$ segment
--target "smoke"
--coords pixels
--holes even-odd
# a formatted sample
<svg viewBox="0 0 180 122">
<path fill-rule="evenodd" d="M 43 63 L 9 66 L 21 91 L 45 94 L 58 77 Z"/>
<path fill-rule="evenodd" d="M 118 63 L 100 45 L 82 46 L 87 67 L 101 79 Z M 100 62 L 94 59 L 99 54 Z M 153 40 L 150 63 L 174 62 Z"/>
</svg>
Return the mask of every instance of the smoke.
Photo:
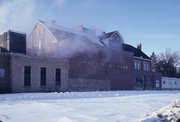
<svg viewBox="0 0 180 122">
<path fill-rule="evenodd" d="M 65 58 L 69 58 L 73 56 L 78 55 L 82 53 L 88 52 L 86 56 L 91 56 L 96 53 L 98 52 L 99 48 L 97 48 L 98 43 L 100 43 L 99 40 L 98 36 L 95 33 L 95 31 L 89 30 L 87 31 L 90 33 L 79 32 L 73 29 L 72 29 L 61 27 L 57 25 L 44 22 L 40 22 L 43 23 L 48 29 L 48 30 L 43 27 L 42 24 L 38 24 L 34 30 L 32 32 L 29 37 L 27 41 L 28 54 L 33 55 L 51 57 Z M 56 39 L 53 38 L 51 34 L 50 34 L 51 32 Z M 49 32 L 47 31 L 50 31 L 50 33 Z"/>
<path fill-rule="evenodd" d="M 34 16 L 34 11 L 36 6 L 35 1 L 36 0 L 9 0 L 5 1 L 5 0 L 1 2 L 0 7 L 0 31 L 1 33 L 10 29 L 15 30 L 23 31 L 27 31 L 32 23 Z"/>
<path fill-rule="evenodd" d="M 53 11 L 57 8 L 63 7 L 67 4 L 67 0 L 3 0 L 1 1 L 0 2 L 0 33 L 2 33 L 10 29 L 11 30 L 15 30 L 28 33 L 28 36 L 37 21 L 39 19 L 45 20 L 54 19 L 56 13 Z M 67 56 L 72 54 L 72 52 L 76 52 L 80 53 L 84 51 L 92 51 L 90 52 L 96 51 L 94 47 L 96 46 L 94 44 L 92 48 L 88 42 L 83 40 L 89 40 L 84 38 L 80 37 L 82 36 L 77 36 L 69 39 L 59 39 L 62 40 L 67 40 L 65 41 L 59 41 L 57 45 L 64 45 L 59 50 L 54 51 L 54 53 L 59 52 L 63 51 L 61 50 L 66 50 L 66 53 L 60 53 Z M 96 44 L 100 44 L 98 37 L 102 32 L 100 31 L 94 30 L 89 31 L 85 28 L 87 38 Z M 41 46 L 43 42 L 38 42 L 40 48 Z M 55 45 L 52 45 L 52 49 L 53 47 Z M 47 47 L 45 48 L 49 48 L 51 47 Z M 27 42 L 30 43 L 32 42 Z"/>
<path fill-rule="evenodd" d="M 54 12 L 53 13 L 53 8 L 57 7 L 61 7 L 65 5 L 66 1 L 67 0 L 45 0 L 47 1 L 41 0 L 3 0 L 1 1 L 0 2 L 0 33 L 2 33 L 10 29 L 11 30 L 15 30 L 29 33 L 37 20 L 38 19 L 42 19 L 46 20 L 49 18 L 53 18 Z M 49 7 L 50 6 L 52 7 Z"/>
</svg>

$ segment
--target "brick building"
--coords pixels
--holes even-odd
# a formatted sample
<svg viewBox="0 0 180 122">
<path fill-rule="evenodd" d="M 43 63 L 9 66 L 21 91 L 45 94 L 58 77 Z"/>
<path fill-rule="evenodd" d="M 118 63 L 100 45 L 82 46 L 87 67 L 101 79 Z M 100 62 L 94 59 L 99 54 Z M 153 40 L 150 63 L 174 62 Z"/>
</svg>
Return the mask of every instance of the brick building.
<svg viewBox="0 0 180 122">
<path fill-rule="evenodd" d="M 26 54 L 17 54 L 8 48 L 1 46 L 6 52 L 2 53 L 0 64 L 0 80 L 4 87 L 0 87 L 1 92 L 6 89 L 13 92 L 36 92 L 59 91 L 84 91 L 107 90 L 122 90 L 145 89 L 156 89 L 161 88 L 156 84 L 160 84 L 161 78 L 160 74 L 150 70 L 151 59 L 141 51 L 141 44 L 136 48 L 130 45 L 125 44 L 123 39 L 119 32 L 115 31 L 108 33 L 103 32 L 97 36 L 97 32 L 80 26 L 73 29 L 69 29 L 45 22 L 41 21 L 38 21 L 28 38 L 26 44 Z M 58 82 L 59 86 L 57 86 L 57 78 Z M 15 43 L 18 44 L 20 40 Z M 13 53 L 5 53 L 7 52 L 11 52 Z M 56 75 L 60 74 L 60 76 Z"/>
</svg>

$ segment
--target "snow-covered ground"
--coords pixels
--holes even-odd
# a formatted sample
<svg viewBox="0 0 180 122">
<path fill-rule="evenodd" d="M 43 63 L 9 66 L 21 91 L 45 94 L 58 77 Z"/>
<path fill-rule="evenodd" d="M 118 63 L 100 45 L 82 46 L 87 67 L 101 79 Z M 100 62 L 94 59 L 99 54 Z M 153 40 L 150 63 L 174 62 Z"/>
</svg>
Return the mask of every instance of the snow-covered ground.
<svg viewBox="0 0 180 122">
<path fill-rule="evenodd" d="M 78 122 L 95 122 L 93 121 L 100 122 L 135 122 L 153 112 L 158 110 L 163 107 L 169 104 L 176 99 L 180 99 L 180 91 L 113 91 L 109 92 L 83 92 L 61 93 L 30 93 L 8 94 L 0 94 L 0 120 L 4 122 Z"/>
</svg>

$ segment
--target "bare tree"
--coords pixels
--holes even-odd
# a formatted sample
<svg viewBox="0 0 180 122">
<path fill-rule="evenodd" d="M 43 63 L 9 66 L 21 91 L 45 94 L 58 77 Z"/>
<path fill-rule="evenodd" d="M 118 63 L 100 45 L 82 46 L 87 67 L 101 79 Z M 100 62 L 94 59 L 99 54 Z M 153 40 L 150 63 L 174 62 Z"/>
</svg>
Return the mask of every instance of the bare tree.
<svg viewBox="0 0 180 122">
<path fill-rule="evenodd" d="M 164 53 L 160 53 L 158 57 L 158 60 L 165 61 L 166 61 L 167 64 L 171 59 L 173 65 L 175 66 L 173 67 L 177 67 L 175 68 L 180 67 L 180 51 L 173 51 L 173 50 L 169 48 L 167 49 L 166 49 Z"/>
</svg>

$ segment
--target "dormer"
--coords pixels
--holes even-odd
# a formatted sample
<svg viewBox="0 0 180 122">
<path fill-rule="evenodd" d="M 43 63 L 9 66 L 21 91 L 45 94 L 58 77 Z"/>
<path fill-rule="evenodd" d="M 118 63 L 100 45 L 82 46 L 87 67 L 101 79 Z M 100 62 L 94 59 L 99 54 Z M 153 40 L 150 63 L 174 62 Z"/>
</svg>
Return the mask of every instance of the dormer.
<svg viewBox="0 0 180 122">
<path fill-rule="evenodd" d="M 106 46 L 110 48 L 117 49 L 121 49 L 122 44 L 124 41 L 122 37 L 118 31 L 112 31 L 114 32 L 104 33 L 100 36 L 100 42 L 104 44 Z"/>
</svg>

